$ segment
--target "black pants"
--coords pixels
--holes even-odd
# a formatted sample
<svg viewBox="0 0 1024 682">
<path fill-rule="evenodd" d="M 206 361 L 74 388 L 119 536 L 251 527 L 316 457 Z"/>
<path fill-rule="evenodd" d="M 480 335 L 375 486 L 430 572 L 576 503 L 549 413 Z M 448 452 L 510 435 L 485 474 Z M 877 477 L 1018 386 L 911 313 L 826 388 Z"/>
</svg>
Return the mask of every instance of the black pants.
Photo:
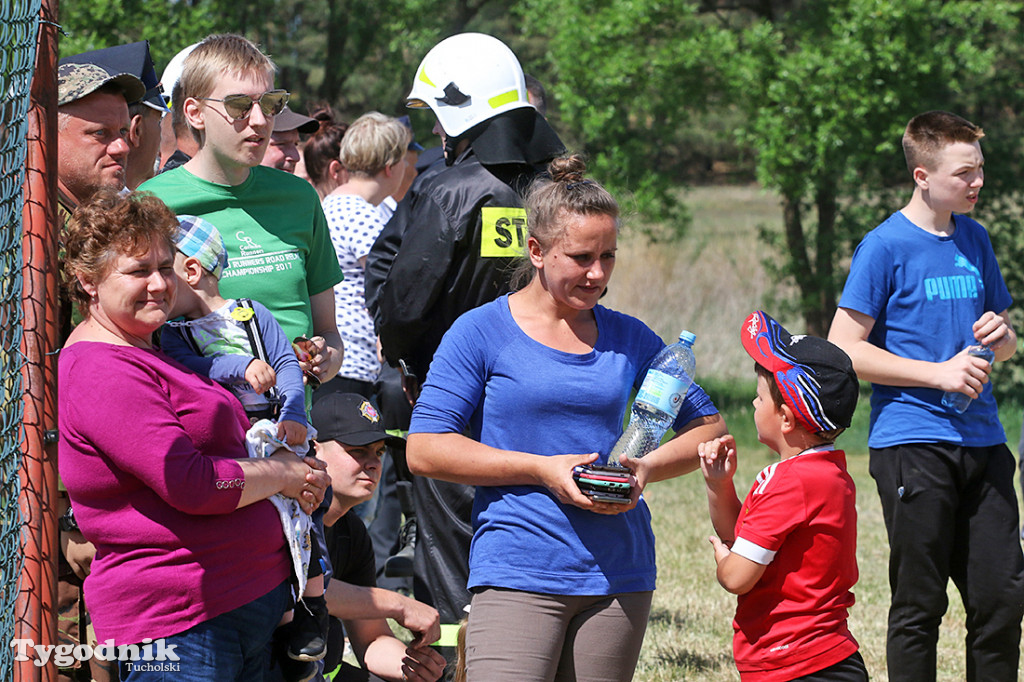
<svg viewBox="0 0 1024 682">
<path fill-rule="evenodd" d="M 870 471 L 877 484 L 890 546 L 889 576 L 892 598 L 889 615 L 887 646 L 888 671 L 891 682 L 926 682 L 936 679 L 936 647 L 940 623 L 948 605 L 946 586 L 951 578 L 963 599 L 966 613 L 967 681 L 972 682 L 1017 682 L 1021 621 L 1024 611 L 1024 562 L 1019 539 L 1019 516 L 1013 484 L 1014 460 L 1005 444 L 975 449 L 946 444 L 912 444 L 870 450 Z"/>
<path fill-rule="evenodd" d="M 456 624 L 465 616 L 464 607 L 471 602 L 471 595 L 467 587 L 469 572 L 468 561 L 470 545 L 473 534 L 471 520 L 475 487 L 415 476 L 413 480 L 413 492 L 417 521 L 417 542 L 414 563 L 414 595 L 417 600 L 430 604 L 438 610 L 442 626 Z M 455 647 L 437 647 L 438 651 L 451 663 L 455 660 Z"/>
<path fill-rule="evenodd" d="M 824 669 L 808 675 L 796 678 L 790 682 L 867 682 L 869 678 L 863 659 L 859 652 L 855 652 L 845 659 Z"/>
<path fill-rule="evenodd" d="M 400 453 L 395 446 L 391 446 L 382 462 L 381 476 L 375 517 L 368 529 L 373 543 L 377 567 L 377 586 L 387 589 L 412 592 L 412 579 L 408 577 L 388 577 L 383 574 L 385 561 L 400 548 L 399 533 L 404 517 L 415 516 L 411 505 L 411 491 L 407 493 L 399 492 L 399 487 L 411 487 L 411 477 L 405 464 L 404 446 Z M 385 429 L 408 431 L 412 408 L 403 392 L 399 371 L 384 363 L 374 386 Z M 403 495 L 410 499 L 402 500 Z"/>
</svg>

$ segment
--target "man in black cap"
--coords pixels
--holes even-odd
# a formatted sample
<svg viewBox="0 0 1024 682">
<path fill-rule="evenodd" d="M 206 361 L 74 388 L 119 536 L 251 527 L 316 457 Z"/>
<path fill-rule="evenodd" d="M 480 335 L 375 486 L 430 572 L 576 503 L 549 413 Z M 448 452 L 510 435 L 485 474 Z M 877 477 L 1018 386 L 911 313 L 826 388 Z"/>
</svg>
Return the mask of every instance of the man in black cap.
<svg viewBox="0 0 1024 682">
<path fill-rule="evenodd" d="M 130 189 L 135 189 L 144 181 L 154 175 L 160 146 L 160 124 L 163 117 L 168 111 L 150 52 L 148 40 L 86 52 L 62 59 L 61 64 L 77 63 L 98 65 L 111 73 L 126 73 L 136 76 L 146 88 L 145 94 L 134 101 L 129 101 L 129 126 L 126 139 L 129 149 L 126 167 L 125 185 Z"/>
<path fill-rule="evenodd" d="M 316 132 L 319 128 L 319 121 L 293 111 L 286 106 L 275 118 L 270 143 L 260 165 L 279 169 L 294 174 L 296 165 L 300 158 L 299 148 L 300 134 L 310 134 Z"/>
<path fill-rule="evenodd" d="M 404 445 L 404 440 L 387 434 L 376 408 L 360 394 L 327 394 L 315 403 L 311 411 L 311 421 L 318 434 L 315 444 L 316 456 L 326 464 L 332 480 L 332 495 L 325 516 L 327 552 L 333 567 L 333 577 L 325 592 L 332 620 L 325 671 L 332 671 L 339 665 L 344 646 L 341 624 L 364 671 L 345 663 L 333 678 L 337 682 L 367 678 L 367 672 L 387 680 L 438 680 L 446 667 L 443 657 L 428 647 L 440 637 L 439 615 L 436 609 L 405 596 L 376 587 L 373 547 L 365 526 L 351 508 L 372 496 L 381 476 L 381 459 L 387 446 Z M 295 661 L 277 656 L 285 680 L 307 680 L 317 676 L 316 663 Z M 407 645 L 394 636 L 387 622 L 389 617 L 413 633 L 414 639 Z M 287 625 L 279 630 L 277 639 L 287 641 Z"/>
</svg>

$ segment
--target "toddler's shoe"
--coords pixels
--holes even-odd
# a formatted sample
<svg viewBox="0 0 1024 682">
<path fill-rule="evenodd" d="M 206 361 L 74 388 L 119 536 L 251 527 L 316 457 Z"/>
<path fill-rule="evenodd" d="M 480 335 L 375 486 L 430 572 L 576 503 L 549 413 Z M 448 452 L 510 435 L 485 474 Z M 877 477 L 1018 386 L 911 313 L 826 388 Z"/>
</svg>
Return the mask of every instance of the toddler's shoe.
<svg viewBox="0 0 1024 682">
<path fill-rule="evenodd" d="M 303 597 L 295 606 L 292 629 L 287 649 L 288 658 L 299 661 L 317 661 L 322 659 L 326 653 L 326 643 L 329 624 L 328 620 L 329 616 L 324 596 L 308 597 Z"/>
</svg>

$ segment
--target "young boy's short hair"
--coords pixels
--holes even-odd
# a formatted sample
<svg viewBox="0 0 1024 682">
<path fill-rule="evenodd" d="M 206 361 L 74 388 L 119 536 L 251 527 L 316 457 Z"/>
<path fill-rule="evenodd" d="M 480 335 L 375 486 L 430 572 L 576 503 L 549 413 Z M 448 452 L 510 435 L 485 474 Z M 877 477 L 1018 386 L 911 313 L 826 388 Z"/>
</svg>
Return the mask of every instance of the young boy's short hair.
<svg viewBox="0 0 1024 682">
<path fill-rule="evenodd" d="M 405 156 L 411 137 L 411 131 L 397 119 L 377 112 L 370 112 L 360 117 L 349 127 L 340 143 L 339 158 L 342 165 L 351 173 L 373 176 L 386 168 L 397 163 Z"/>
<path fill-rule="evenodd" d="M 859 382 L 848 354 L 823 338 L 804 335 L 792 335 L 763 311 L 756 311 L 746 318 L 741 331 L 742 346 L 755 361 L 759 374 L 763 371 L 777 408 L 783 403 L 789 406 L 800 423 L 807 431 L 830 443 L 851 423 L 859 395 Z"/>
<path fill-rule="evenodd" d="M 908 169 L 911 173 L 919 166 L 929 169 L 934 169 L 937 163 L 939 152 L 947 145 L 959 142 L 974 143 L 985 137 L 982 128 L 959 116 L 945 111 L 930 111 L 913 117 L 908 124 L 902 139 L 902 144 Z"/>
<path fill-rule="evenodd" d="M 195 257 L 203 268 L 219 280 L 228 263 L 228 259 L 226 247 L 222 237 L 216 227 L 205 219 L 191 215 L 182 215 L 178 217 L 179 227 L 174 240 L 175 248 L 186 257 Z"/>
<path fill-rule="evenodd" d="M 265 75 L 271 78 L 276 71 L 276 64 L 251 41 L 241 36 L 232 34 L 213 34 L 201 41 L 189 54 L 183 62 L 181 75 L 175 86 L 176 96 L 180 86 L 180 98 L 174 101 L 183 103 L 188 98 L 201 99 L 210 95 L 214 89 L 218 80 L 225 74 L 238 75 Z M 194 136 L 199 142 L 198 131 L 189 126 Z"/>
</svg>

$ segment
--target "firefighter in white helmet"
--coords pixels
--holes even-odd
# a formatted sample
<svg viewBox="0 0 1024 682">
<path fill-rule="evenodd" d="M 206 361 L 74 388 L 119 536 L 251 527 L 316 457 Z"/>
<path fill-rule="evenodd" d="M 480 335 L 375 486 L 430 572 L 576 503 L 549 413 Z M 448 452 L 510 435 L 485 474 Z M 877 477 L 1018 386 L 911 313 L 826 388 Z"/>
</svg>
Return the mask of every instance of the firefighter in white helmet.
<svg viewBox="0 0 1024 682">
<path fill-rule="evenodd" d="M 443 137 L 446 169 L 419 177 L 370 252 L 367 263 L 367 302 L 376 323 L 384 356 L 392 366 L 401 366 L 409 398 L 414 401 L 441 337 L 460 314 L 509 292 L 513 260 L 524 253 L 526 233 L 522 194 L 550 160 L 566 152 L 556 133 L 528 100 L 524 73 L 514 53 L 500 40 L 484 34 L 468 33 L 448 37 L 429 51 L 417 68 L 407 102 L 410 108 L 429 108 L 438 120 L 434 130 Z M 467 585 L 473 487 L 414 477 L 413 485 L 418 532 L 415 556 L 416 596 L 438 608 L 447 634 L 461 618 L 470 598 Z"/>
<path fill-rule="evenodd" d="M 467 33 L 454 36 L 441 42 L 428 53 L 419 66 L 407 102 L 409 108 L 430 108 L 436 116 L 439 129 L 446 142 L 445 149 L 447 164 L 452 165 L 456 157 L 449 153 L 456 143 L 467 140 L 466 134 L 477 125 L 512 110 L 532 107 L 528 99 L 525 77 L 518 61 L 513 52 L 501 41 L 485 34 Z"/>
</svg>

